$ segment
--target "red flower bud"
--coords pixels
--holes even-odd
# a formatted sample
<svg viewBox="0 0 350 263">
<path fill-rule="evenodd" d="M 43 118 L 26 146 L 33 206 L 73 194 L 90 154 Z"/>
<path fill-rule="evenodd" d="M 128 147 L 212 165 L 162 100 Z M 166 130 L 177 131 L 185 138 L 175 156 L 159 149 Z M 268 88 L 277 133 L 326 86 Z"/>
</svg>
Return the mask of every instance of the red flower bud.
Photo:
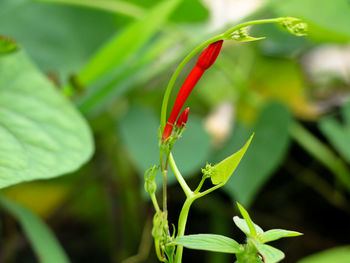
<svg viewBox="0 0 350 263">
<path fill-rule="evenodd" d="M 173 108 L 166 125 L 163 132 L 162 136 L 163 140 L 167 139 L 171 134 L 174 124 L 180 112 L 180 111 L 191 92 L 203 74 L 205 70 L 207 70 L 215 61 L 221 49 L 224 40 L 220 40 L 209 45 L 200 55 L 196 64 L 186 79 L 181 88 L 178 94 L 174 104 Z"/>
<path fill-rule="evenodd" d="M 179 128 L 183 128 L 187 122 L 189 113 L 189 107 L 187 107 L 181 114 L 178 119 L 176 123 L 176 127 Z"/>
<path fill-rule="evenodd" d="M 198 59 L 197 64 L 198 66 L 205 70 L 212 66 L 213 64 L 216 60 L 221 50 L 222 44 L 223 44 L 223 40 L 220 40 L 209 45 L 200 55 Z"/>
</svg>

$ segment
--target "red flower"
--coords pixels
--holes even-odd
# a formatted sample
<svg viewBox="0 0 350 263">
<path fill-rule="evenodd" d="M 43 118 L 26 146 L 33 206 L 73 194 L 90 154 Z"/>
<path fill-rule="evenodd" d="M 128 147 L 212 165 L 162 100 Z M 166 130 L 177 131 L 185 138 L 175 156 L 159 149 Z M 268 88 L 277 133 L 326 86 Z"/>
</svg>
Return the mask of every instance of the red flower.
<svg viewBox="0 0 350 263">
<path fill-rule="evenodd" d="M 182 128 L 186 125 L 188 119 L 189 111 L 189 107 L 187 107 L 181 114 L 178 119 L 176 123 L 176 127 L 181 129 Z"/>
<path fill-rule="evenodd" d="M 224 40 L 220 40 L 209 45 L 200 55 L 196 64 L 186 79 L 181 88 L 178 94 L 169 118 L 164 129 L 162 136 L 163 140 L 167 139 L 171 134 L 174 124 L 178 116 L 180 111 L 191 92 L 196 84 L 203 74 L 215 61 L 220 52 Z"/>
</svg>

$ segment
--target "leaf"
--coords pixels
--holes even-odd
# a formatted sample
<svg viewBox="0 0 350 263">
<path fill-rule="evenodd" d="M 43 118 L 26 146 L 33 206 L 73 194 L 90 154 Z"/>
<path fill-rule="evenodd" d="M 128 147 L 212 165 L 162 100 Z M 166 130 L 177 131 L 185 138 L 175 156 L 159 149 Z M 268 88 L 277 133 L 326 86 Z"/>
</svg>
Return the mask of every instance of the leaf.
<svg viewBox="0 0 350 263">
<path fill-rule="evenodd" d="M 159 122 L 154 113 L 149 108 L 138 106 L 132 106 L 129 111 L 118 124 L 117 128 L 126 147 L 140 174 L 143 175 L 146 170 L 159 162 L 158 132 Z M 187 177 L 204 165 L 210 152 L 210 140 L 209 136 L 204 129 L 201 119 L 192 116 L 189 117 L 187 128 L 180 139 L 175 144 L 173 150 L 174 157 L 184 176 Z M 176 180 L 169 169 L 168 183 L 172 183 Z M 157 176 L 157 183 L 161 183 L 161 177 Z"/>
<path fill-rule="evenodd" d="M 30 0 L 0 0 L 0 32 L 16 40 L 26 51 L 42 71 L 56 74 L 60 80 L 67 80 L 70 75 L 80 69 L 97 48 L 103 44 L 116 30 L 113 15 L 89 9 L 78 8 L 69 6 L 61 6 L 44 3 L 40 3 Z"/>
<path fill-rule="evenodd" d="M 254 222 L 251 219 L 248 213 L 244 208 L 245 207 L 241 206 L 237 201 L 237 205 L 241 214 L 243 217 L 248 227 L 249 231 L 249 236 L 255 237 L 257 233 L 261 233 L 263 232 L 261 228 L 259 226 L 256 231 Z"/>
<path fill-rule="evenodd" d="M 20 51 L 6 55 L 0 57 L 0 147 L 0 188 L 22 182 L 38 179 L 50 178 L 74 171 L 89 159 L 93 152 L 93 144 L 91 132 L 85 120 L 75 109 L 53 86 L 44 76 L 40 74 L 29 60 L 24 52 Z"/>
<path fill-rule="evenodd" d="M 239 243 L 232 239 L 221 235 L 211 234 L 196 234 L 194 235 L 189 235 L 177 237 L 173 243 L 178 244 L 190 249 L 203 250 L 216 252 L 227 253 L 237 253 L 242 252 Z"/>
<path fill-rule="evenodd" d="M 254 133 L 248 140 L 242 148 L 235 153 L 225 159 L 219 163 L 215 165 L 212 169 L 212 173 L 211 180 L 214 185 L 221 184 L 225 184 L 229 179 L 237 167 L 243 157 L 249 146 L 251 142 L 254 135 Z"/>
<path fill-rule="evenodd" d="M 15 41 L 11 39 L 0 35 L 0 55 L 2 54 L 9 53 L 13 52 L 19 49 L 19 47 Z"/>
<path fill-rule="evenodd" d="M 253 129 L 255 133 L 254 140 L 249 150 L 241 162 L 236 171 L 237 176 L 232 177 L 223 188 L 233 200 L 237 200 L 246 207 L 250 205 L 256 195 L 261 188 L 281 162 L 288 148 L 290 140 L 289 128 L 292 118 L 286 107 L 278 103 L 270 103 L 263 108 Z M 236 124 L 234 134 L 223 150 L 218 156 L 230 151 L 245 140 L 250 132 L 245 129 L 242 125 Z"/>
<path fill-rule="evenodd" d="M 36 1 L 51 3 L 63 4 L 74 5 L 83 7 L 94 8 L 102 10 L 119 14 L 123 14 L 131 17 L 138 18 L 144 14 L 144 10 L 141 8 L 133 4 L 131 4 L 125 1 L 103 0 L 38 0 Z"/>
<path fill-rule="evenodd" d="M 294 0 L 286 1 L 270 0 L 272 8 L 274 9 L 278 16 L 292 16 L 300 18 L 309 24 L 309 37 L 318 40 L 341 42 L 347 42 L 350 38 L 350 29 L 348 25 L 349 19 L 350 7 L 347 0 L 336 0 L 332 1 L 324 0 Z M 313 9 L 317 6 L 317 12 Z"/>
<path fill-rule="evenodd" d="M 44 263 L 66 263 L 70 261 L 52 232 L 36 215 L 26 208 L 0 195 L 0 205 L 10 213 L 18 220 L 21 225 L 31 244 L 38 258 L 39 262 Z"/>
<path fill-rule="evenodd" d="M 342 113 L 344 121 L 344 125 L 341 125 L 335 118 L 329 117 L 322 118 L 319 123 L 319 127 L 322 133 L 325 135 L 332 145 L 341 155 L 346 161 L 350 163 L 350 116 L 350 102 L 345 104 L 342 109 Z"/>
<path fill-rule="evenodd" d="M 121 33 L 119 32 L 98 51 L 85 66 L 79 75 L 79 77 L 83 84 L 88 84 L 100 77 L 112 69 L 112 68 L 136 53 L 160 28 L 166 21 L 169 16 L 174 10 L 180 2 L 182 0 L 165 0 L 158 4 L 141 19 L 132 23 L 131 25 L 124 29 Z"/>
<path fill-rule="evenodd" d="M 263 244 L 260 243 L 255 240 L 253 242 L 255 247 L 256 247 L 260 255 L 263 257 L 264 263 L 276 263 L 281 261 L 285 256 L 283 252 L 269 245 Z"/>
<path fill-rule="evenodd" d="M 289 237 L 293 237 L 302 235 L 304 234 L 294 231 L 292 231 L 280 229 L 273 229 L 267 231 L 262 234 L 262 242 L 264 243 L 280 239 L 281 238 Z"/>
<path fill-rule="evenodd" d="M 252 236 L 250 234 L 250 231 L 248 225 L 244 219 L 240 218 L 237 216 L 236 215 L 233 219 L 234 222 L 238 228 L 248 236 Z M 256 233 L 261 234 L 263 233 L 263 231 L 260 226 L 259 226 L 255 224 L 254 225 Z"/>
<path fill-rule="evenodd" d="M 306 257 L 298 261 L 298 263 L 345 263 L 350 262 L 350 246 L 343 246 L 341 247 L 337 247 L 322 251 Z"/>
</svg>

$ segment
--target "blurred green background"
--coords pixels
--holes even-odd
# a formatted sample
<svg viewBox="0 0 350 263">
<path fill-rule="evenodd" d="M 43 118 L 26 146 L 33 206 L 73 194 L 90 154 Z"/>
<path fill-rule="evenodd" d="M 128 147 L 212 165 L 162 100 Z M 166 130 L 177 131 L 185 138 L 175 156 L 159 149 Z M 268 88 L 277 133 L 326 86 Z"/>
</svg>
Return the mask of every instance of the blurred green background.
<svg viewBox="0 0 350 263">
<path fill-rule="evenodd" d="M 192 188 L 201 180 L 200 170 L 207 162 L 215 163 L 237 150 L 254 130 L 256 135 L 247 153 L 234 175 L 224 188 L 196 202 L 190 212 L 187 233 L 213 233 L 226 235 L 240 241 L 244 238 L 234 226 L 231 218 L 239 213 L 234 208 L 234 201 L 239 201 L 249 210 L 254 221 L 264 229 L 283 228 L 304 232 L 304 236 L 275 242 L 275 246 L 284 251 L 287 258 L 282 262 L 320 263 L 324 262 L 343 263 L 350 262 L 350 204 L 350 2 L 345 0 L 182 0 L 175 6 L 172 1 L 142 0 L 119 1 L 114 0 L 0 0 L 0 34 L 16 41 L 29 60 L 54 84 L 56 89 L 71 95 L 72 102 L 88 121 L 93 133 L 95 152 L 90 161 L 77 171 L 59 178 L 23 183 L 0 190 L 3 195 L 28 208 L 44 220 L 54 232 L 71 262 L 156 262 L 150 231 L 153 209 L 143 189 L 143 172 L 158 161 L 158 130 L 161 100 L 170 76 L 182 58 L 200 43 L 242 21 L 283 16 L 292 16 L 304 19 L 309 25 L 309 36 L 296 38 L 275 25 L 254 26 L 251 31 L 252 36 L 267 36 L 264 40 L 246 43 L 225 41 L 222 52 L 213 67 L 201 79 L 185 105 L 191 108 L 187 129 L 182 139 L 174 146 L 174 156 Z M 0 217 L 0 262 L 39 262 L 23 230 L 11 214 L 1 208 Z M 175 224 L 184 198 L 183 192 L 171 174 L 169 180 L 169 222 Z M 234 261 L 231 255 L 185 250 L 184 262 L 225 263 Z M 194 62 L 180 74 L 169 104 L 174 102 L 176 94 Z M 7 72 L 3 66 L 0 77 Z"/>
</svg>

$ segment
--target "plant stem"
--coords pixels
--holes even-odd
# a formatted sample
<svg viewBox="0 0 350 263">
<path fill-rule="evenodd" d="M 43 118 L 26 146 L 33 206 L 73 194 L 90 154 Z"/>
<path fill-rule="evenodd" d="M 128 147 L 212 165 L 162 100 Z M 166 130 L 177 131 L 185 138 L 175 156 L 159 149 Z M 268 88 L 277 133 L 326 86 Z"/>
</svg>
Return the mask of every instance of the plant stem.
<svg viewBox="0 0 350 263">
<path fill-rule="evenodd" d="M 178 231 L 177 236 L 183 236 L 185 232 L 185 229 L 189 212 L 189 210 L 193 202 L 196 198 L 193 196 L 189 197 L 188 197 L 185 202 L 180 213 L 178 224 Z M 183 246 L 179 245 L 177 245 L 174 263 L 181 263 L 182 259 L 183 250 Z"/>
<path fill-rule="evenodd" d="M 176 165 L 175 161 L 171 153 L 170 152 L 169 159 L 169 165 L 173 172 L 176 178 L 183 190 L 187 198 L 191 196 L 192 196 L 193 193 L 182 176 Z"/>
<path fill-rule="evenodd" d="M 329 169 L 336 177 L 346 188 L 350 193 L 350 173 L 347 168 L 345 163 L 333 153 L 331 149 L 301 125 L 295 122 L 291 126 L 290 133 L 294 140 L 310 154 L 316 159 Z"/>
</svg>

